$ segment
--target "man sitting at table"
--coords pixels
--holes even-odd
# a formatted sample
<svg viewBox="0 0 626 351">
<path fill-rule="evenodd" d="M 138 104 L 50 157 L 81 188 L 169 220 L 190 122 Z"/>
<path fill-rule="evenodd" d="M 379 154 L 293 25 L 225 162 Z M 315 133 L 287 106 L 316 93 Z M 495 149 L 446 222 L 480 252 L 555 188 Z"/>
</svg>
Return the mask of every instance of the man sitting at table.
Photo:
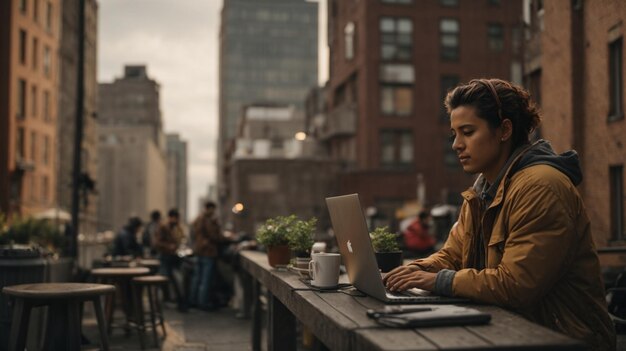
<svg viewBox="0 0 626 351">
<path fill-rule="evenodd" d="M 130 217 L 128 222 L 116 235 L 113 245 L 112 256 L 126 256 L 139 257 L 142 253 L 141 247 L 135 238 L 142 226 L 142 220 L 138 217 Z"/>
</svg>

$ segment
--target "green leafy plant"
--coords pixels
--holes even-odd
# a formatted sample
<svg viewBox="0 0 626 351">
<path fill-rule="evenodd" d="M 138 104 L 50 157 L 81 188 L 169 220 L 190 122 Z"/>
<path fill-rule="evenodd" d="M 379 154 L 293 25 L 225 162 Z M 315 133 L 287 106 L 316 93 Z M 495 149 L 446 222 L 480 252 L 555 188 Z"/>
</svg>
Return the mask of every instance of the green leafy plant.
<svg viewBox="0 0 626 351">
<path fill-rule="evenodd" d="M 40 246 L 50 252 L 54 252 L 59 253 L 65 246 L 67 241 L 64 235 L 58 228 L 51 224 L 46 220 L 40 219 L 36 219 L 29 217 L 13 217 L 8 225 L 4 215 L 0 220 L 0 245 L 14 244 L 35 245 Z"/>
<path fill-rule="evenodd" d="M 372 240 L 372 245 L 375 251 L 380 253 L 385 252 L 396 252 L 400 250 L 398 243 L 396 234 L 390 232 L 387 226 L 383 227 L 377 227 L 374 231 L 369 234 Z"/>
<path fill-rule="evenodd" d="M 289 244 L 288 234 L 291 229 L 291 224 L 297 220 L 297 218 L 294 214 L 290 216 L 280 216 L 268 219 L 261 228 L 258 229 L 256 237 L 257 241 L 267 247 L 285 245 Z"/>
<path fill-rule="evenodd" d="M 314 242 L 313 236 L 315 232 L 316 228 L 317 218 L 313 217 L 307 221 L 301 220 L 296 220 L 292 222 L 290 230 L 288 232 L 288 239 L 290 248 L 294 251 L 298 253 L 309 253 L 312 246 L 313 246 Z"/>
</svg>

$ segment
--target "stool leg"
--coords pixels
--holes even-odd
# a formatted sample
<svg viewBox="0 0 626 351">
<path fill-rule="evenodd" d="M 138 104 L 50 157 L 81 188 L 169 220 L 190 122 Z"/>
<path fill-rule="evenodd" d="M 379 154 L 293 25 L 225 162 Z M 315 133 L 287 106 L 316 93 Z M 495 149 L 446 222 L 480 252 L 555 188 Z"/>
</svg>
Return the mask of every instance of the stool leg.
<svg viewBox="0 0 626 351">
<path fill-rule="evenodd" d="M 167 335 L 166 330 L 164 324 L 164 317 L 162 305 L 163 301 L 163 299 L 159 299 L 158 292 L 155 297 L 156 299 L 156 306 L 158 307 L 159 323 L 161 326 L 163 333 L 163 338 L 165 339 Z M 162 289 L 167 289 L 169 285 L 165 284 L 167 285 L 161 285 Z"/>
<path fill-rule="evenodd" d="M 97 296 L 93 300 L 92 299 L 97 319 L 98 326 L 100 334 L 101 342 L 101 347 L 103 351 L 109 351 L 108 338 L 108 334 L 106 328 L 106 323 L 103 314 L 101 302 L 101 297 Z M 112 294 L 106 295 L 108 296 Z"/>
<path fill-rule="evenodd" d="M 145 343 L 144 339 L 145 329 L 143 306 L 142 286 L 138 284 L 132 284 L 132 293 L 134 302 L 135 314 L 135 324 L 137 328 L 139 334 L 140 344 L 141 349 L 145 349 Z"/>
<path fill-rule="evenodd" d="M 30 304 L 21 298 L 15 298 L 14 302 L 13 313 L 9 346 L 9 350 L 14 351 L 23 351 L 25 347 L 27 332 L 31 308 Z"/>
<path fill-rule="evenodd" d="M 80 301 L 73 300 L 66 303 L 68 326 L 68 331 L 67 340 L 68 350 L 74 351 L 80 351 L 81 347 L 81 334 L 80 311 Z"/>
<path fill-rule="evenodd" d="M 158 347 L 159 343 L 158 344 L 158 339 L 155 319 L 155 315 L 156 307 L 153 295 L 154 286 L 150 285 L 148 286 L 147 286 L 149 302 L 150 310 L 150 314 L 152 330 L 155 347 Z"/>
</svg>

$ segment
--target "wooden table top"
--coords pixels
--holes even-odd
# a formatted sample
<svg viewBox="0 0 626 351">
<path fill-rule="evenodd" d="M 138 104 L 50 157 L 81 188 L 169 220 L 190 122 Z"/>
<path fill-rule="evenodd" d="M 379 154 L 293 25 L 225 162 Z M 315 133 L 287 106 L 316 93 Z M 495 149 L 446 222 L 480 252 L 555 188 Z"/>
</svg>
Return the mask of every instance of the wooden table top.
<svg viewBox="0 0 626 351">
<path fill-rule="evenodd" d="M 166 283 L 170 280 L 166 277 L 161 275 L 151 275 L 147 276 L 142 276 L 134 277 L 132 281 L 134 282 L 141 283 Z"/>
<path fill-rule="evenodd" d="M 145 275 L 150 272 L 148 268 L 144 267 L 113 267 L 109 268 L 100 268 L 92 269 L 91 274 L 95 276 L 118 277 L 132 277 L 136 276 Z"/>
<path fill-rule="evenodd" d="M 31 284 L 16 285 L 2 288 L 2 292 L 8 295 L 26 298 L 51 299 L 82 297 L 94 296 L 111 293 L 115 291 L 114 285 L 103 284 L 83 283 L 37 283 Z"/>
<path fill-rule="evenodd" d="M 275 296 L 326 345 L 334 350 L 446 350 L 463 348 L 472 349 L 539 349 L 580 350 L 585 348 L 579 341 L 531 322 L 518 315 L 495 306 L 479 305 L 468 305 L 474 308 L 492 315 L 490 324 L 477 326 L 437 327 L 406 329 L 398 329 L 381 326 L 366 315 L 366 309 L 380 309 L 386 304 L 373 298 L 364 296 L 355 296 L 340 292 L 323 292 L 310 290 L 300 279 L 298 275 L 286 270 L 277 270 L 269 266 L 266 253 L 244 250 L 241 254 L 243 267 Z"/>
<path fill-rule="evenodd" d="M 160 261 L 156 259 L 141 259 L 137 262 L 140 266 L 151 267 L 156 267 L 160 266 Z"/>
</svg>

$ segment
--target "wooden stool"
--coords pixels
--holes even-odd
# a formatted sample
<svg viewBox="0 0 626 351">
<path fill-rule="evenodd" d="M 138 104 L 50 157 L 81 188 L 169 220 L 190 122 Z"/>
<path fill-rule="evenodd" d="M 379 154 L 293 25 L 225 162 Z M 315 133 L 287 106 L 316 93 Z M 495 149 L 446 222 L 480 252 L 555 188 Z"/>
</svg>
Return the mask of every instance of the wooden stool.
<svg viewBox="0 0 626 351">
<path fill-rule="evenodd" d="M 144 340 L 146 325 L 144 319 L 145 314 L 143 308 L 143 288 L 145 287 L 148 293 L 149 307 L 149 313 L 152 331 L 155 347 L 159 346 L 157 333 L 156 320 L 157 318 L 162 329 L 164 338 L 166 337 L 166 330 L 164 326 L 164 318 L 162 308 L 162 304 L 159 298 L 158 289 L 166 289 L 169 281 L 167 277 L 159 275 L 147 276 L 136 277 L 132 279 L 133 296 L 135 300 L 134 303 L 136 307 L 136 324 L 140 337 L 140 345 L 142 349 L 145 347 Z"/>
<path fill-rule="evenodd" d="M 140 259 L 137 264 L 141 267 L 145 267 L 150 269 L 150 274 L 157 274 L 159 270 L 160 266 L 160 261 L 157 259 Z"/>
<path fill-rule="evenodd" d="M 93 302 L 101 338 L 101 346 L 103 350 L 108 350 L 108 339 L 100 300 L 100 296 L 111 294 L 115 291 L 115 287 L 110 285 L 83 283 L 36 283 L 11 286 L 2 288 L 2 292 L 14 298 L 13 315 L 9 346 L 10 351 L 24 351 L 29 322 L 30 312 L 33 307 L 48 305 L 49 309 L 45 340 L 45 348 L 49 350 L 80 350 L 81 344 L 81 318 L 80 309 L 83 302 L 89 300 Z"/>
<path fill-rule="evenodd" d="M 137 267 L 133 268 L 99 268 L 91 270 L 91 274 L 98 282 L 111 284 L 116 286 L 116 296 L 109 296 L 106 302 L 105 309 L 107 321 L 107 330 L 110 336 L 113 326 L 113 317 L 116 305 L 117 298 L 121 299 L 122 307 L 126 321 L 122 326 L 128 334 L 130 330 L 130 324 L 133 322 L 134 310 L 130 281 L 135 277 L 149 274 L 149 269 L 144 267 Z"/>
</svg>

